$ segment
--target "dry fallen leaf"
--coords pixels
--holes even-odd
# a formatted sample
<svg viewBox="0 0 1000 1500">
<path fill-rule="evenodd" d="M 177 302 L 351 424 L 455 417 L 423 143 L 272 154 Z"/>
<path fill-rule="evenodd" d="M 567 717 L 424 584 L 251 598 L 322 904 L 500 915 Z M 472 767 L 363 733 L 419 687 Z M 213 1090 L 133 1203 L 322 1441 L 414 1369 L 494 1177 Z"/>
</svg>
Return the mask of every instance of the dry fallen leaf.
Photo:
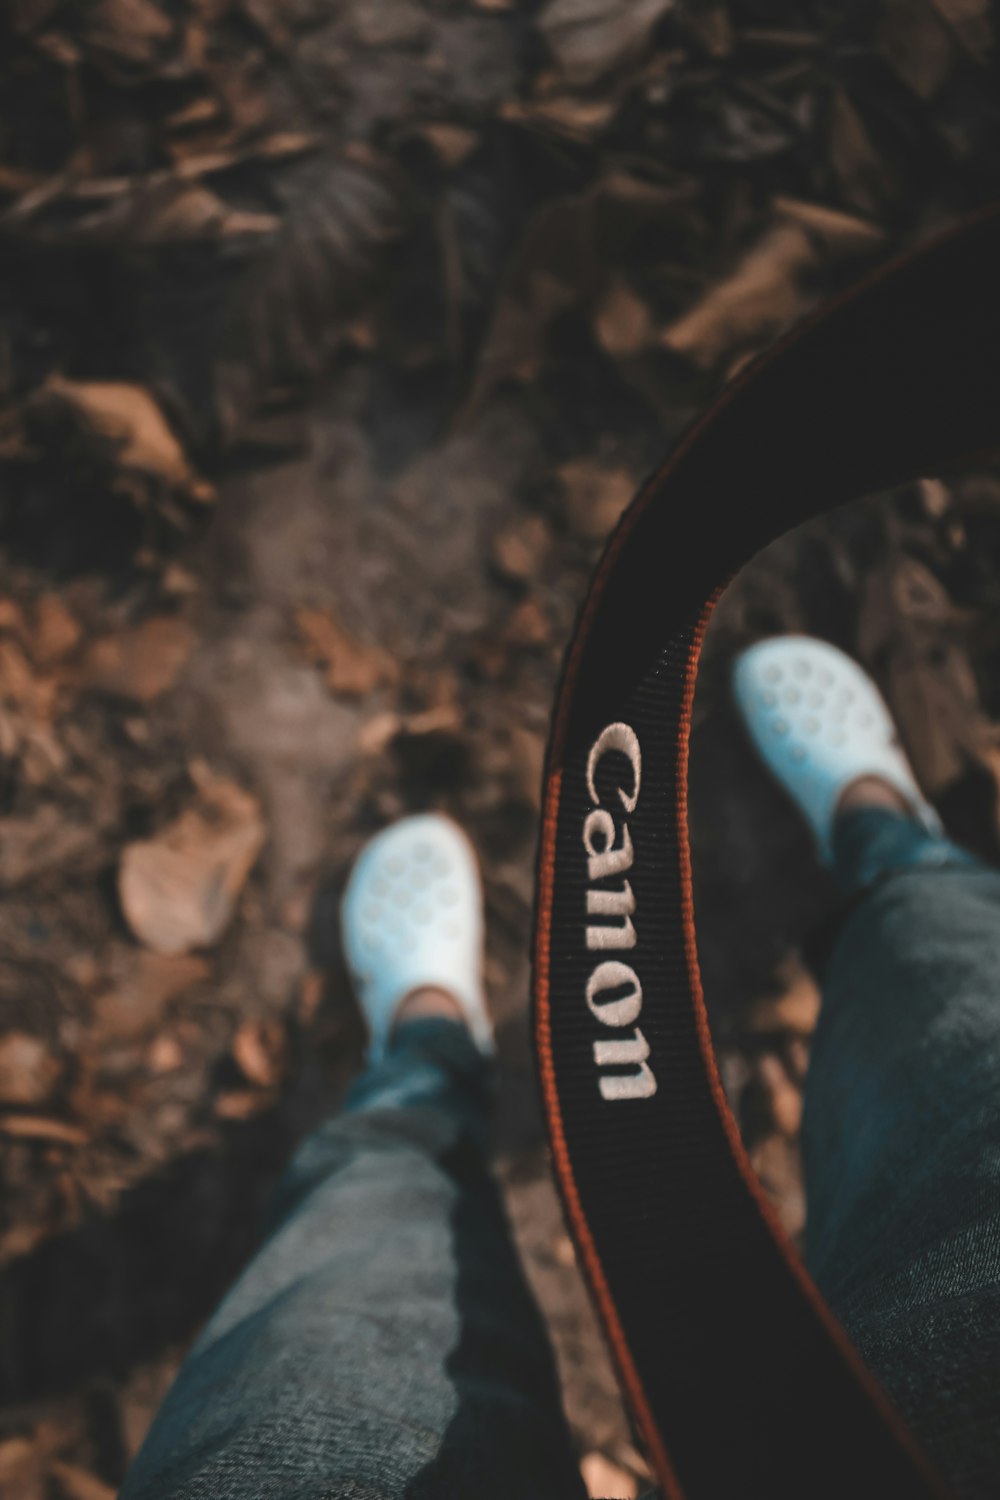
<svg viewBox="0 0 1000 1500">
<path fill-rule="evenodd" d="M 280 227 L 280 219 L 277 215 L 233 208 L 204 183 L 181 180 L 159 184 L 136 197 L 127 207 L 128 226 L 119 222 L 121 232 L 140 244 L 155 244 L 210 241 L 246 236 L 257 238 L 274 235 Z"/>
<path fill-rule="evenodd" d="M 797 1142 L 777 1133 L 766 1137 L 751 1149 L 750 1155 L 751 1163 L 762 1184 L 775 1206 L 784 1229 L 794 1239 L 804 1230 L 806 1208 L 800 1154 Z"/>
<path fill-rule="evenodd" d="M 50 1465 L 50 1474 L 56 1480 L 61 1491 L 61 1500 L 115 1500 L 117 1490 L 89 1471 L 78 1466 L 55 1458 Z"/>
<path fill-rule="evenodd" d="M 605 468 L 594 460 L 585 458 L 567 462 L 557 471 L 563 490 L 563 501 L 567 519 L 575 532 L 589 541 L 603 540 L 614 526 L 633 497 L 636 487 L 634 478 L 626 469 L 615 467 Z"/>
<path fill-rule="evenodd" d="M 776 222 L 746 252 L 727 277 L 711 286 L 692 308 L 661 333 L 665 347 L 708 370 L 721 360 L 762 346 L 793 323 L 813 302 L 815 293 L 806 276 L 826 261 L 846 259 L 872 252 L 882 242 L 882 232 L 868 222 L 826 207 L 787 199 L 775 199 Z"/>
<path fill-rule="evenodd" d="M 359 697 L 368 696 L 376 687 L 398 681 L 398 666 L 391 656 L 379 647 L 360 643 L 344 629 L 332 611 L 302 607 L 296 611 L 296 622 L 310 658 L 325 667 L 327 685 L 331 692 L 342 696 Z"/>
<path fill-rule="evenodd" d="M 232 1052 L 238 1067 L 248 1081 L 262 1088 L 270 1088 L 277 1084 L 282 1076 L 284 1059 L 284 1031 L 280 1024 L 274 1021 L 247 1020 L 240 1025 L 232 1039 Z"/>
<path fill-rule="evenodd" d="M 268 1095 L 256 1089 L 227 1090 L 216 1096 L 213 1107 L 217 1118 L 234 1121 L 246 1121 L 268 1108 L 271 1102 Z"/>
<path fill-rule="evenodd" d="M 893 186 L 891 174 L 874 147 L 863 120 L 848 94 L 839 88 L 833 95 L 830 118 L 830 160 L 835 174 L 847 200 L 863 214 L 878 214 L 891 194 Z"/>
<path fill-rule="evenodd" d="M 637 1500 L 639 1493 L 639 1483 L 636 1477 L 625 1470 L 597 1450 L 584 1456 L 580 1463 L 580 1472 L 589 1497 L 595 1497 L 599 1500 Z"/>
<path fill-rule="evenodd" d="M 0 1442 L 0 1488 L 4 1494 L 18 1500 L 46 1500 L 46 1486 L 44 1482 L 44 1467 L 46 1455 L 43 1445 L 25 1436 L 15 1436 Z"/>
<path fill-rule="evenodd" d="M 878 666 L 887 700 L 921 786 L 931 795 L 938 794 L 962 778 L 972 763 L 981 762 L 985 723 L 977 683 L 968 655 L 958 642 L 954 628 L 958 616 L 953 601 L 934 573 L 915 557 L 902 557 L 888 567 L 870 571 L 863 584 L 857 634 L 860 659 Z"/>
<path fill-rule="evenodd" d="M 456 735 L 461 730 L 462 722 L 458 708 L 451 704 L 442 704 L 406 716 L 390 709 L 374 715 L 362 726 L 358 736 L 358 751 L 364 756 L 379 755 L 397 740 L 416 739 L 436 735 Z"/>
<path fill-rule="evenodd" d="M 112 966 L 112 985 L 93 1002 L 94 1017 L 103 1031 L 122 1039 L 138 1036 L 161 1021 L 164 1009 L 170 1001 L 209 976 L 211 968 L 204 958 L 185 954 L 166 954 L 128 948 L 116 954 Z"/>
<path fill-rule="evenodd" d="M 175 616 L 160 616 L 148 619 L 132 629 L 99 638 L 90 644 L 85 654 L 81 672 L 82 686 L 148 704 L 173 686 L 194 650 L 198 638 L 191 626 Z"/>
<path fill-rule="evenodd" d="M 479 137 L 477 133 L 464 127 L 447 122 L 431 122 L 417 126 L 417 131 L 428 143 L 441 163 L 447 167 L 457 167 L 469 156 L 479 143 Z"/>
<path fill-rule="evenodd" d="M 62 1066 L 40 1038 L 15 1030 L 0 1038 L 0 1104 L 7 1106 L 39 1106 L 50 1098 L 62 1073 Z"/>
<path fill-rule="evenodd" d="M 516 793 L 523 801 L 536 808 L 540 807 L 546 746 L 546 737 L 541 731 L 515 725 L 510 732 L 510 760 L 513 785 Z"/>
<path fill-rule="evenodd" d="M 956 49 L 949 30 L 925 0 L 883 0 L 878 35 L 879 50 L 899 78 L 922 100 L 930 99 L 941 89 L 951 74 L 956 60 Z"/>
<path fill-rule="evenodd" d="M 785 1031 L 808 1037 L 813 1033 L 818 1018 L 821 1001 L 820 993 L 812 975 L 804 969 L 796 967 L 786 974 L 783 990 L 778 994 L 756 1000 L 750 1011 L 747 1029 L 753 1033 Z"/>
<path fill-rule="evenodd" d="M 194 471 L 179 441 L 169 426 L 158 404 L 146 389 L 136 384 L 121 382 L 75 381 L 52 373 L 31 401 L 34 406 L 60 406 L 72 414 L 80 429 L 114 451 L 116 461 L 122 470 L 161 480 L 173 490 L 194 501 L 205 503 L 215 499 L 215 489 Z"/>
<path fill-rule="evenodd" d="M 587 86 L 641 54 L 654 26 L 673 6 L 674 0 L 608 0 L 548 0 L 537 20 L 561 74 L 572 86 Z"/>
<path fill-rule="evenodd" d="M 81 639 L 82 627 L 57 594 L 45 593 L 40 596 L 34 606 L 34 628 L 30 640 L 30 648 L 33 659 L 39 666 L 48 667 L 60 661 L 73 652 Z"/>
<path fill-rule="evenodd" d="M 885 696 L 900 731 L 920 787 L 933 798 L 964 776 L 972 759 L 977 758 L 979 719 L 976 703 L 968 701 L 968 691 L 976 692 L 970 679 L 968 661 L 954 648 L 931 659 L 923 652 L 901 646 L 892 653 L 886 673 Z"/>
<path fill-rule="evenodd" d="M 184 1053 L 178 1040 L 172 1035 L 165 1034 L 155 1038 L 150 1045 L 146 1057 L 147 1065 L 152 1073 L 159 1074 L 173 1072 L 183 1065 Z"/>
<path fill-rule="evenodd" d="M 63 806 L 46 801 L 30 814 L 0 819 L 0 890 L 11 889 L 48 871 L 72 864 L 78 875 L 87 868 L 87 861 L 99 852 L 114 815 L 113 805 L 92 809 L 92 816 L 85 821 L 71 820 Z M 2 736 L 3 719 L 0 713 L 0 740 Z"/>
<path fill-rule="evenodd" d="M 55 676 L 37 673 L 22 648 L 12 636 L 0 636 L 0 756 L 18 762 L 21 775 L 31 785 L 42 786 L 65 767 L 66 753 L 53 728 L 60 683 Z"/>
<path fill-rule="evenodd" d="M 774 1053 L 764 1052 L 753 1060 L 753 1076 L 766 1098 L 768 1110 L 772 1123 L 782 1135 L 793 1139 L 798 1135 L 801 1124 L 803 1108 L 803 1096 L 789 1076 L 780 1058 Z"/>
<path fill-rule="evenodd" d="M 83 44 L 90 59 L 117 82 L 127 83 L 156 70 L 174 36 L 174 23 L 153 0 L 93 0 L 84 10 Z"/>
<path fill-rule="evenodd" d="M 85 1145 L 89 1136 L 82 1127 L 53 1119 L 28 1115 L 3 1114 L 0 1118 L 0 1135 L 20 1140 L 37 1141 L 60 1145 Z"/>
<path fill-rule="evenodd" d="M 648 306 L 624 279 L 617 277 L 612 279 L 594 314 L 594 328 L 599 344 L 612 358 L 627 358 L 640 353 L 655 341 L 655 328 Z"/>
<path fill-rule="evenodd" d="M 233 782 L 203 771 L 199 775 L 199 801 L 152 838 L 129 844 L 123 852 L 117 881 L 122 908 L 133 934 L 148 947 L 162 954 L 178 954 L 209 946 L 219 938 L 234 914 L 237 899 L 265 842 L 266 832 L 258 800 Z"/>
<path fill-rule="evenodd" d="M 994 19 L 990 0 L 929 0 L 934 8 L 952 30 L 955 36 L 972 57 L 981 62 L 986 62 L 991 55 L 994 38 Z"/>
<path fill-rule="evenodd" d="M 322 367 L 337 336 L 363 313 L 362 295 L 382 263 L 387 246 L 400 235 L 405 220 L 397 184 L 365 162 L 326 157 L 297 170 L 294 192 L 277 234 L 264 253 L 255 257 L 238 292 L 232 299 L 221 339 L 216 399 L 224 432 L 232 437 L 254 404 L 258 391 L 290 376 L 315 373 Z"/>
<path fill-rule="evenodd" d="M 551 639 L 551 623 L 538 601 L 529 597 L 517 604 L 508 617 L 502 633 L 503 641 L 511 646 L 527 649 L 537 648 L 546 644 Z"/>
<path fill-rule="evenodd" d="M 551 545 L 551 533 L 545 519 L 539 515 L 529 514 L 497 534 L 491 548 L 493 560 L 500 573 L 511 580 L 522 582 L 536 576 L 543 565 Z"/>
</svg>

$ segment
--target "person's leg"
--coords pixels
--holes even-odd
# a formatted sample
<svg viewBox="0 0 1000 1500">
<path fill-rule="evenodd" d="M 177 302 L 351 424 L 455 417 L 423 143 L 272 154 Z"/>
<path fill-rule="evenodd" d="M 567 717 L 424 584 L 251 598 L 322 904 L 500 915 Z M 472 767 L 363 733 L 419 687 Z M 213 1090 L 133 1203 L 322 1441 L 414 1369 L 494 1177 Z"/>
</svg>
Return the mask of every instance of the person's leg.
<svg viewBox="0 0 1000 1500">
<path fill-rule="evenodd" d="M 408 824 L 363 867 L 368 872 L 352 906 L 369 919 L 369 884 L 392 917 L 392 944 L 384 949 L 401 992 L 391 995 L 379 957 L 377 919 L 365 926 L 356 978 L 378 1060 L 358 1082 L 343 1114 L 327 1123 L 301 1147 L 278 1191 L 265 1243 L 193 1347 L 126 1481 L 121 1500 L 443 1500 L 473 1495 L 501 1500 L 577 1500 L 584 1493 L 561 1408 L 551 1349 L 520 1267 L 485 1150 L 493 1067 L 475 974 L 446 949 L 449 930 L 463 943 L 476 914 L 462 905 L 463 850 L 423 820 L 429 846 L 451 884 L 437 892 L 430 874 L 415 882 L 405 841 Z M 406 907 L 427 930 L 416 942 L 392 899 L 393 881 L 408 883 Z M 426 988 L 435 966 L 453 976 L 455 987 Z M 421 870 L 435 867 L 417 841 Z"/>
<path fill-rule="evenodd" d="M 834 837 L 835 873 L 856 903 L 839 933 L 823 974 L 823 1004 L 807 1080 L 803 1140 L 808 1213 L 807 1264 L 843 1325 L 960 1497 L 994 1496 L 1000 1488 L 1000 875 L 898 811 L 857 806 L 838 819 Z"/>
</svg>

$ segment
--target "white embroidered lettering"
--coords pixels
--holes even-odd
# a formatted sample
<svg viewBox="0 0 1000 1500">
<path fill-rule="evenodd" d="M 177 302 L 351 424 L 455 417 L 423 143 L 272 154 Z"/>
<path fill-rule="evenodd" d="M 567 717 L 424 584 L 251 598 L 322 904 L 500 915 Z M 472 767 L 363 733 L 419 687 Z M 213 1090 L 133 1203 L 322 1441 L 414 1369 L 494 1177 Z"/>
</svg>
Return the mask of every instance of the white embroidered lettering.
<svg viewBox="0 0 1000 1500">
<path fill-rule="evenodd" d="M 657 1092 L 657 1081 L 646 1060 L 649 1055 L 649 1048 L 640 1030 L 636 1028 L 633 1038 L 625 1041 L 595 1042 L 594 1047 L 595 1062 L 599 1066 L 628 1066 L 634 1070 L 629 1073 L 607 1075 L 599 1078 L 599 1087 L 602 1097 L 607 1100 L 646 1099 Z"/>
<path fill-rule="evenodd" d="M 601 1098 L 610 1101 L 647 1099 L 657 1092 L 657 1081 L 648 1062 L 650 1047 L 636 1024 L 643 1006 L 642 986 L 635 968 L 621 960 L 608 958 L 597 964 L 586 983 L 586 1001 L 593 1015 L 603 1026 L 616 1029 L 631 1028 L 630 1034 L 594 1041 L 593 1052 Z M 628 814 L 636 809 L 641 783 L 641 750 L 635 731 L 622 722 L 606 726 L 592 745 L 587 761 L 586 780 L 592 806 L 583 823 L 583 845 L 587 855 L 588 884 L 592 887 L 604 879 L 623 876 L 634 864 L 634 850 L 628 823 L 616 824 L 613 814 L 601 805 L 596 783 L 597 767 L 605 755 L 615 750 L 625 756 L 631 770 L 630 786 L 615 785 L 622 806 Z M 634 950 L 638 936 L 632 918 L 637 904 L 630 881 L 624 880 L 618 889 L 589 888 L 586 897 L 587 918 L 609 919 L 586 923 L 586 945 L 589 950 Z M 611 1068 L 629 1071 L 607 1073 Z"/>
<path fill-rule="evenodd" d="M 623 824 L 621 831 L 622 841 L 620 845 L 615 845 L 616 828 L 611 814 L 604 809 L 596 808 L 591 811 L 585 820 L 583 838 L 588 855 L 588 881 L 593 882 L 624 873 L 633 863 L 633 848 L 628 824 Z M 597 845 L 598 834 L 602 841 L 601 847 Z"/>
<path fill-rule="evenodd" d="M 615 749 L 624 754 L 630 762 L 633 775 L 633 788 L 628 794 L 622 787 L 618 788 L 619 797 L 626 810 L 630 812 L 636 808 L 641 781 L 641 751 L 637 736 L 631 728 L 623 723 L 615 723 L 606 727 L 592 746 L 587 763 L 587 784 L 593 804 L 600 805 L 600 799 L 596 790 L 595 778 L 597 765 L 606 753 Z"/>
<path fill-rule="evenodd" d="M 586 989 L 586 1000 L 593 1014 L 605 1025 L 619 1027 L 631 1025 L 639 1016 L 642 1006 L 642 989 L 636 973 L 629 965 L 617 960 L 607 960 L 598 965 L 589 978 Z M 608 992 L 620 992 L 624 987 L 626 992 L 603 1000 L 599 997 Z"/>
</svg>

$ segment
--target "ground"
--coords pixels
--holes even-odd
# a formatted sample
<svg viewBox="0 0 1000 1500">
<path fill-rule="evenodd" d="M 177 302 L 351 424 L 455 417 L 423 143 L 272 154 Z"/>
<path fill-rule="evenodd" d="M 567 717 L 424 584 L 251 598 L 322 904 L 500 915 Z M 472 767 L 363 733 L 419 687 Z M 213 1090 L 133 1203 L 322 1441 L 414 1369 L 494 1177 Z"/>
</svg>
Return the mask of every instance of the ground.
<svg viewBox="0 0 1000 1500">
<path fill-rule="evenodd" d="M 999 114 L 990 7 L 946 0 L 781 4 L 483 0 L 103 1 L 81 11 L 23 0 L 0 23 L 0 662 L 0 1488 L 14 1496 L 100 1500 L 113 1494 L 185 1346 L 254 1243 L 264 1202 L 290 1146 L 340 1098 L 363 1044 L 338 955 L 336 897 L 365 835 L 406 809 L 444 807 L 468 827 L 484 863 L 490 931 L 487 976 L 504 1071 L 497 1154 L 517 1234 L 556 1341 L 574 1434 L 595 1493 L 627 1493 L 644 1479 L 550 1185 L 527 1030 L 528 944 L 541 761 L 558 666 L 600 544 L 639 482 L 701 404 L 739 365 L 827 292 L 995 194 Z M 857 654 L 886 692 L 921 777 L 957 835 L 995 858 L 1000 757 L 1000 482 L 983 472 L 867 499 L 779 540 L 734 582 L 712 622 L 698 688 L 692 758 L 692 833 L 700 957 L 726 1084 L 758 1169 L 794 1235 L 805 1219 L 796 1148 L 802 1084 L 818 997 L 808 958 L 836 903 L 802 829 L 751 757 L 726 694 L 727 665 L 738 645 L 775 630 L 808 629 Z"/>
</svg>

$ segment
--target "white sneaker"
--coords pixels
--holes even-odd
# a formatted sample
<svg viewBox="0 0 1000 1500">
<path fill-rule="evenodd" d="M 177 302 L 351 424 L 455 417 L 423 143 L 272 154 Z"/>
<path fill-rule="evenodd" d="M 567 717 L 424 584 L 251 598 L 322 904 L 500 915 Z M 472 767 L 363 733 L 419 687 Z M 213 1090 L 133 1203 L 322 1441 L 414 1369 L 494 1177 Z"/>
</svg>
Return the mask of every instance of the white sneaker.
<svg viewBox="0 0 1000 1500">
<path fill-rule="evenodd" d="M 860 777 L 875 776 L 893 785 L 907 801 L 915 818 L 934 833 L 943 831 L 938 815 L 923 796 L 898 739 L 890 712 L 873 682 L 856 662 L 832 645 L 809 636 L 785 635 L 761 641 L 736 657 L 732 675 L 734 696 L 759 754 L 808 820 L 817 841 L 822 862 L 832 864 L 832 837 L 836 811 L 844 790 Z"/>
<path fill-rule="evenodd" d="M 401 1002 L 415 990 L 429 987 L 444 990 L 458 1002 L 475 1043 L 487 1054 L 494 1050 L 493 1030 L 486 1008 L 482 974 L 483 932 L 483 899 L 477 859 L 469 839 L 454 822 L 440 814 L 411 815 L 381 832 L 365 845 L 354 864 L 342 902 L 341 921 L 344 951 L 370 1035 L 369 1056 L 375 1061 L 384 1053 Z"/>
</svg>

